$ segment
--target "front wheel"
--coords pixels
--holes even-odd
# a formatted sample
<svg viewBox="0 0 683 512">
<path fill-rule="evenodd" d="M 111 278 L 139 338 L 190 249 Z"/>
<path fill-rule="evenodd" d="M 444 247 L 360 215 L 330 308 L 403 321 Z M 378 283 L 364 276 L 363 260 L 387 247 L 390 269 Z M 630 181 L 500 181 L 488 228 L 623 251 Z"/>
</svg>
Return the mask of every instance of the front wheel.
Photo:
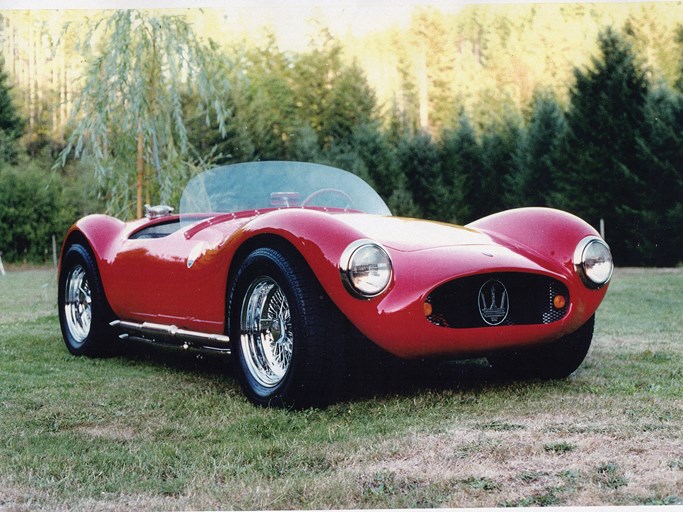
<svg viewBox="0 0 683 512">
<path fill-rule="evenodd" d="M 58 302 L 60 326 L 67 349 L 74 355 L 101 356 L 112 354 L 113 345 L 111 331 L 108 323 L 113 316 L 108 306 L 96 264 L 91 254 L 83 245 L 73 244 L 65 251 L 59 276 L 58 291 Z"/>
<path fill-rule="evenodd" d="M 242 388 L 249 399 L 258 405 L 300 408 L 325 405 L 336 398 L 345 368 L 345 346 L 340 334 L 341 316 L 326 295 L 303 259 L 292 250 L 277 250 L 269 248 L 261 248 L 253 251 L 242 263 L 231 282 L 228 311 L 236 372 Z"/>
<path fill-rule="evenodd" d="M 489 362 L 493 368 L 508 376 L 518 378 L 564 379 L 577 370 L 585 358 L 592 342 L 595 316 L 592 316 L 587 322 L 574 332 L 550 343 L 537 347 L 522 349 L 488 357 Z"/>
</svg>

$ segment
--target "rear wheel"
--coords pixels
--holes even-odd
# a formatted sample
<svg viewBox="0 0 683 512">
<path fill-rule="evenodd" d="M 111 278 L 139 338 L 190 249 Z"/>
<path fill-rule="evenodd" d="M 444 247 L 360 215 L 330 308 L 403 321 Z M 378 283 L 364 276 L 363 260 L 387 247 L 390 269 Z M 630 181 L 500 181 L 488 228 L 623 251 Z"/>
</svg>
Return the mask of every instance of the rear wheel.
<svg viewBox="0 0 683 512">
<path fill-rule="evenodd" d="M 58 286 L 58 303 L 60 324 L 64 340 L 68 350 L 75 355 L 98 356 L 109 355 L 112 351 L 113 342 L 109 322 L 113 316 L 106 301 L 98 270 L 93 258 L 87 249 L 79 244 L 74 244 L 67 249 L 63 257 Z"/>
<path fill-rule="evenodd" d="M 493 368 L 511 377 L 522 378 L 558 379 L 565 378 L 576 371 L 586 357 L 592 341 L 594 326 L 594 315 L 576 331 L 550 343 L 537 347 L 518 350 L 488 357 L 489 362 Z"/>
<path fill-rule="evenodd" d="M 336 398 L 345 369 L 344 341 L 340 335 L 341 316 L 323 290 L 303 259 L 293 251 L 260 248 L 253 251 L 240 266 L 231 283 L 229 305 L 230 333 L 234 350 L 234 359 L 237 375 L 244 392 L 251 401 L 260 405 L 301 408 L 325 405 Z"/>
</svg>

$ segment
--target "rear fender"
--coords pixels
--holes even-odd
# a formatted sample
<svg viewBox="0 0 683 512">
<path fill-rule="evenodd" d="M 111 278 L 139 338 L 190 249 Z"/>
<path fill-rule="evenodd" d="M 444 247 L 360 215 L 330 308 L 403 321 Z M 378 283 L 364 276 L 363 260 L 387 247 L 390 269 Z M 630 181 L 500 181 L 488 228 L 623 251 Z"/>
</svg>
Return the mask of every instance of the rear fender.
<svg viewBox="0 0 683 512">
<path fill-rule="evenodd" d="M 106 215 L 97 214 L 84 217 L 75 223 L 70 229 L 65 237 L 60 256 L 60 269 L 61 267 L 61 261 L 66 248 L 72 244 L 77 242 L 86 243 L 90 248 L 97 261 L 98 265 L 105 260 L 109 260 L 112 256 L 112 247 L 119 236 L 120 236 L 126 225 L 125 223 L 117 219 Z"/>
</svg>

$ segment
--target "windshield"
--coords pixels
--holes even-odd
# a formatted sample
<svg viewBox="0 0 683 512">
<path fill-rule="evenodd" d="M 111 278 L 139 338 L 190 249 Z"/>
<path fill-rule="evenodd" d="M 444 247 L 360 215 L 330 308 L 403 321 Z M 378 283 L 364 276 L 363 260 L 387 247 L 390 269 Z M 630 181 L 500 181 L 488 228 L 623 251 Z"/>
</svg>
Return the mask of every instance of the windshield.
<svg viewBox="0 0 683 512">
<path fill-rule="evenodd" d="M 348 172 L 320 164 L 274 161 L 270 162 L 252 162 L 219 167 L 203 172 L 190 180 L 183 193 L 180 204 L 180 214 L 215 213 L 225 213 L 272 208 L 301 207 L 314 207 L 350 210 L 382 215 L 391 215 L 387 206 L 375 191 L 360 178 Z"/>
</svg>

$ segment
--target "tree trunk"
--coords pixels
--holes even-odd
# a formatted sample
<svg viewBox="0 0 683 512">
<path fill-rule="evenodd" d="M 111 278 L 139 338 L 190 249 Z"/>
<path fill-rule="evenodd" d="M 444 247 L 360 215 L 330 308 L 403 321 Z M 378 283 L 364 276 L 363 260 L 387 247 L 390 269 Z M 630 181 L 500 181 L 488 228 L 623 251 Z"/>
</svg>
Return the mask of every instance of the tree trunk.
<svg viewBox="0 0 683 512">
<path fill-rule="evenodd" d="M 429 112 L 429 94 L 428 85 L 426 49 L 422 48 L 417 55 L 416 71 L 418 83 L 419 113 L 419 118 L 420 128 L 428 132 L 430 127 Z"/>
<path fill-rule="evenodd" d="M 142 218 L 143 214 L 143 183 L 144 173 L 143 150 L 143 135 L 141 130 L 138 134 L 137 143 L 137 218 Z"/>
</svg>

